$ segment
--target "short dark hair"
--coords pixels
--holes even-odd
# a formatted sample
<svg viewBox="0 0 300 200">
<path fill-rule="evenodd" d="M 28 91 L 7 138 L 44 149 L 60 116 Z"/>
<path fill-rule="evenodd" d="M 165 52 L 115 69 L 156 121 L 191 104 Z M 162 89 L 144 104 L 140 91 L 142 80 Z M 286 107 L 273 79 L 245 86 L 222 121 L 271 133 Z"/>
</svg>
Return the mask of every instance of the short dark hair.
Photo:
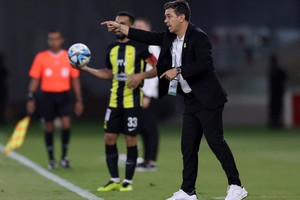
<svg viewBox="0 0 300 200">
<path fill-rule="evenodd" d="M 191 12 L 190 7 L 188 2 L 184 0 L 174 0 L 176 1 L 172 1 L 165 3 L 164 8 L 165 9 L 170 9 L 170 8 L 174 9 L 176 15 L 178 16 L 182 14 L 186 15 L 185 16 L 185 19 L 188 21 L 190 21 L 191 17 Z"/>
<path fill-rule="evenodd" d="M 117 16 L 127 16 L 132 24 L 133 24 L 135 20 L 135 16 L 131 13 L 127 11 L 122 11 L 118 13 L 117 12 Z"/>
<path fill-rule="evenodd" d="M 63 35 L 61 31 L 57 29 L 53 29 L 55 28 L 51 29 L 48 31 L 48 34 L 57 33 L 59 33 L 62 38 L 63 36 Z"/>
<path fill-rule="evenodd" d="M 146 23 L 150 28 L 151 30 L 152 26 L 152 25 L 149 19 L 143 17 L 139 17 L 134 20 L 136 21 L 142 21 Z"/>
</svg>

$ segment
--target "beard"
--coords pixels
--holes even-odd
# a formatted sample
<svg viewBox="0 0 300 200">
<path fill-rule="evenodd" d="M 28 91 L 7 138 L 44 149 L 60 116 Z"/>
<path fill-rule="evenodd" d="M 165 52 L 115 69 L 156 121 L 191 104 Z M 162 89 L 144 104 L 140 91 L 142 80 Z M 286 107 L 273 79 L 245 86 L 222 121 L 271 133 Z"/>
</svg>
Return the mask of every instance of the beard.
<svg viewBox="0 0 300 200">
<path fill-rule="evenodd" d="M 120 34 L 116 34 L 116 38 L 119 40 L 124 40 L 126 37 L 126 35 L 122 34 L 118 35 Z"/>
</svg>

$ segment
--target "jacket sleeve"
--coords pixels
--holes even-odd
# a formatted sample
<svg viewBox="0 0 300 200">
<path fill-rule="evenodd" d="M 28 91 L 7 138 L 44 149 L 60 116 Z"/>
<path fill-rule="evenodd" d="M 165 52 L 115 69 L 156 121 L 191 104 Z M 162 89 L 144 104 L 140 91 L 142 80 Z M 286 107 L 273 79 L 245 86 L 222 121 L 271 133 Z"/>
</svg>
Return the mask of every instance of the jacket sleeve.
<svg viewBox="0 0 300 200">
<path fill-rule="evenodd" d="M 194 60 L 183 62 L 185 63 L 181 66 L 182 74 L 183 78 L 186 79 L 197 75 L 207 70 L 209 70 L 213 69 L 212 51 L 212 47 L 208 37 L 206 34 L 202 33 L 196 35 L 197 39 L 193 43 L 192 49 L 190 53 L 194 54 L 193 59 Z"/>
<path fill-rule="evenodd" d="M 127 36 L 128 38 L 136 41 L 139 42 L 149 45 L 155 45 L 160 46 L 162 45 L 165 33 L 163 32 L 160 33 L 156 32 L 150 32 L 142 30 L 131 28 L 129 30 L 128 36 Z"/>
</svg>

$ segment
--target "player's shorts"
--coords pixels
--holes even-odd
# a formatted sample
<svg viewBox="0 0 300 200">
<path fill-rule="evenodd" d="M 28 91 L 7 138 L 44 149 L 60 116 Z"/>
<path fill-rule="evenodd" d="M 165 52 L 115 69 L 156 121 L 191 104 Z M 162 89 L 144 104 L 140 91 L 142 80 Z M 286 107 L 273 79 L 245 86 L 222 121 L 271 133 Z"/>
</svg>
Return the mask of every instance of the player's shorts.
<svg viewBox="0 0 300 200">
<path fill-rule="evenodd" d="M 73 112 L 73 103 L 72 98 L 70 92 L 62 92 L 58 93 L 46 92 L 42 92 L 37 98 L 38 112 L 42 119 L 46 121 L 52 121 L 57 117 L 67 116 L 71 116 Z"/>
<path fill-rule="evenodd" d="M 114 108 L 108 107 L 106 113 L 104 123 L 104 128 L 106 133 L 113 133 L 118 134 L 122 133 L 126 135 L 129 135 L 134 136 L 138 134 L 139 128 L 139 118 L 142 107 L 128 108 Z"/>
</svg>

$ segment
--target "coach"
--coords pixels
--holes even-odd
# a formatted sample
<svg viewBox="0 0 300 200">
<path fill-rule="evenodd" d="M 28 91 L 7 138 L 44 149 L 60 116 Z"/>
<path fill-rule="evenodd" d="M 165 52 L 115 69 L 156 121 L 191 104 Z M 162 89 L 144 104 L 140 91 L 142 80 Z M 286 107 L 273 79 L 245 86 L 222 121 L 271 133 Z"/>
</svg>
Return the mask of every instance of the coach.
<svg viewBox="0 0 300 200">
<path fill-rule="evenodd" d="M 184 102 L 185 106 L 184 110 L 181 148 L 183 156 L 183 181 L 180 190 L 167 200 L 193 200 L 198 199 L 195 190 L 195 185 L 198 168 L 198 153 L 201 139 L 204 134 L 209 145 L 213 152 L 220 162 L 228 178 L 229 186 L 225 200 L 241 200 L 247 196 L 247 191 L 242 187 L 237 168 L 231 151 L 223 137 L 223 129 L 222 116 L 224 105 L 227 101 L 226 94 L 222 86 L 213 66 L 212 53 L 212 47 L 207 35 L 201 29 L 190 23 L 191 14 L 189 4 L 183 0 L 176 0 L 165 4 L 165 23 L 169 29 L 166 32 L 158 33 L 142 31 L 125 26 L 112 21 L 103 22 L 102 25 L 106 25 L 109 31 L 117 32 L 119 31 L 127 35 L 131 39 L 150 45 L 156 45 L 161 46 L 161 51 L 157 65 L 157 73 L 160 78 L 159 87 L 159 96 L 162 97 L 172 90 L 177 85 L 175 81 L 179 82 L 176 92 L 184 96 Z M 139 80 L 147 77 L 135 77 Z"/>
</svg>

